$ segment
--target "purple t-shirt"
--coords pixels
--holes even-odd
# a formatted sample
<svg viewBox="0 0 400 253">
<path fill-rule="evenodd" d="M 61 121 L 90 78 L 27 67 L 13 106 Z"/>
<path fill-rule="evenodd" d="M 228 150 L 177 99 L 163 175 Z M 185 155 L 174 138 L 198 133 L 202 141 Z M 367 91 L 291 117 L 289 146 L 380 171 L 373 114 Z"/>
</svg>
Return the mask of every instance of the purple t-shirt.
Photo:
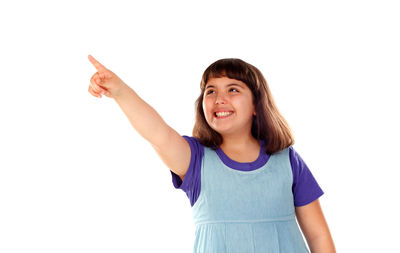
<svg viewBox="0 0 400 253">
<path fill-rule="evenodd" d="M 289 148 L 289 153 L 293 176 L 292 190 L 294 198 L 294 205 L 298 207 L 308 204 L 319 198 L 324 193 L 313 176 L 307 165 L 291 145 Z M 201 188 L 201 164 L 204 153 L 204 146 L 199 142 L 197 138 L 183 135 L 182 137 L 189 143 L 191 150 L 191 158 L 188 170 L 184 178 L 183 183 L 179 176 L 172 171 L 170 171 L 172 176 L 172 181 L 175 188 L 183 190 L 187 195 L 190 201 L 191 206 L 193 206 L 197 200 L 199 196 Z M 270 156 L 264 152 L 265 142 L 260 140 L 261 147 L 258 159 L 252 162 L 246 163 L 237 162 L 231 159 L 219 148 L 216 152 L 224 164 L 233 169 L 244 171 L 256 170 L 266 164 Z"/>
</svg>

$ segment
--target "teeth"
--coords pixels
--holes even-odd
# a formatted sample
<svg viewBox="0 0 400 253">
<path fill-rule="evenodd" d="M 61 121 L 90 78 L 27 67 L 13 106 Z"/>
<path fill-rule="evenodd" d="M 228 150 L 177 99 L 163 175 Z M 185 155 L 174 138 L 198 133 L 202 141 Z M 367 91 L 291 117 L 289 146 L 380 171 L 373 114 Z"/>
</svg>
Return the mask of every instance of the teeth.
<svg viewBox="0 0 400 253">
<path fill-rule="evenodd" d="M 216 114 L 218 117 L 225 116 L 232 114 L 232 112 L 217 112 Z"/>
</svg>

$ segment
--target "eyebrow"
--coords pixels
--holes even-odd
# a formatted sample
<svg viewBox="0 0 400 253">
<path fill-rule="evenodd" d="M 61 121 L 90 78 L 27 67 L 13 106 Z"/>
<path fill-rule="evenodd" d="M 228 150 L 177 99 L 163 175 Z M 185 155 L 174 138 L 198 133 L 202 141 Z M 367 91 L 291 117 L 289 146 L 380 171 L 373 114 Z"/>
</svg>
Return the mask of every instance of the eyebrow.
<svg viewBox="0 0 400 253">
<path fill-rule="evenodd" d="M 231 83 L 225 86 L 229 87 L 232 86 L 237 86 L 241 88 L 242 88 L 244 87 L 240 84 L 235 83 Z M 210 88 L 215 88 L 215 86 L 211 84 L 207 84 L 205 88 L 205 89 Z"/>
</svg>

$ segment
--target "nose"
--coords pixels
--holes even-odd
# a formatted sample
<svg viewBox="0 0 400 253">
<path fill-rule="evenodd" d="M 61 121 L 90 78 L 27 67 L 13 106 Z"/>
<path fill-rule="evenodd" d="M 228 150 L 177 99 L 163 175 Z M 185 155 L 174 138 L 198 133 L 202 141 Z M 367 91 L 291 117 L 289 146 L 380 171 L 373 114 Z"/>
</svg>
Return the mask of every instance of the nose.
<svg viewBox="0 0 400 253">
<path fill-rule="evenodd" d="M 225 104 L 226 102 L 226 100 L 224 94 L 220 93 L 219 93 L 216 98 L 215 103 L 216 104 Z"/>
</svg>

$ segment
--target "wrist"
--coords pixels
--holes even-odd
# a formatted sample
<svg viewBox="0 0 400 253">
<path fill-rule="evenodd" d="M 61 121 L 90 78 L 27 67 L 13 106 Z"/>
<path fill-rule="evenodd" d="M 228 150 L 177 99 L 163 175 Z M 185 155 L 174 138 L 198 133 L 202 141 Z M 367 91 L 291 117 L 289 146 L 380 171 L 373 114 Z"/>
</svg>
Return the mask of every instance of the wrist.
<svg viewBox="0 0 400 253">
<path fill-rule="evenodd" d="M 123 82 L 122 81 L 120 85 L 118 85 L 118 89 L 117 87 L 113 93 L 112 91 L 112 95 L 114 99 L 118 99 L 119 98 L 125 94 L 126 94 L 126 92 L 131 88 L 128 85 Z"/>
</svg>

